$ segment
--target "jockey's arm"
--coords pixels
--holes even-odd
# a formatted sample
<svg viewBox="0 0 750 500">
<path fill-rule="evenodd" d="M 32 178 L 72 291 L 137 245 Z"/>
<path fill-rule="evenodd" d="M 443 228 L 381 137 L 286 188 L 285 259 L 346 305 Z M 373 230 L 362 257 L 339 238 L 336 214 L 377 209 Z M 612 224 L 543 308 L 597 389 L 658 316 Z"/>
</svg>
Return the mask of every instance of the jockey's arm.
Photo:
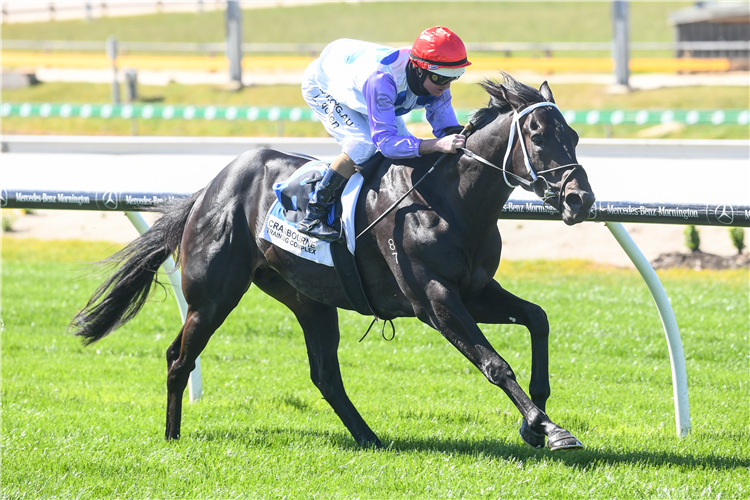
<svg viewBox="0 0 750 500">
<path fill-rule="evenodd" d="M 453 134 L 441 138 L 427 139 L 421 141 L 419 149 L 419 154 L 424 155 L 435 152 L 450 153 L 456 153 L 458 149 L 463 148 L 465 144 L 465 136 L 458 134 Z"/>
<path fill-rule="evenodd" d="M 431 103 L 426 106 L 426 118 L 433 128 L 433 135 L 437 138 L 433 139 L 422 140 L 419 151 L 420 155 L 428 154 L 433 152 L 454 153 L 465 145 L 465 137 L 458 134 L 443 135 L 446 129 L 461 129 L 452 106 L 452 96 L 448 88 L 440 96 Z"/>
<path fill-rule="evenodd" d="M 464 144 L 464 137 L 456 134 L 434 139 L 420 139 L 410 135 L 399 135 L 395 111 L 395 104 L 397 96 L 396 86 L 391 76 L 383 73 L 375 73 L 368 80 L 363 90 L 368 109 L 368 119 L 372 138 L 374 143 L 387 158 L 411 158 L 434 152 L 448 152 L 453 153 Z M 455 114 L 450 106 L 450 96 L 447 96 L 447 103 L 441 102 L 433 109 L 428 109 L 428 120 L 433 126 L 433 130 L 441 130 L 447 127 L 458 125 Z"/>
</svg>

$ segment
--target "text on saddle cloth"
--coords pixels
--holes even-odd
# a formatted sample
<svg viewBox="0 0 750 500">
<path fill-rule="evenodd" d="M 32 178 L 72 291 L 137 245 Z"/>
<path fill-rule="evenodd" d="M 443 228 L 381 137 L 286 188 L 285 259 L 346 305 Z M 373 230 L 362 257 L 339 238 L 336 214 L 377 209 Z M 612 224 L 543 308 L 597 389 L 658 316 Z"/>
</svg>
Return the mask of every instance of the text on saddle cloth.
<svg viewBox="0 0 750 500">
<path fill-rule="evenodd" d="M 304 219 L 307 206 L 318 182 L 322 179 L 329 164 L 318 159 L 305 164 L 296 171 L 285 181 L 274 185 L 277 201 L 270 207 L 260 237 L 289 252 L 311 261 L 333 267 L 333 262 L 330 249 L 330 243 L 299 233 L 296 228 L 299 222 Z M 355 249 L 354 224 L 354 210 L 357 198 L 362 187 L 363 177 L 356 172 L 346 184 L 339 200 L 329 216 L 328 222 L 338 229 L 340 224 L 343 228 L 348 250 L 353 254 Z"/>
</svg>

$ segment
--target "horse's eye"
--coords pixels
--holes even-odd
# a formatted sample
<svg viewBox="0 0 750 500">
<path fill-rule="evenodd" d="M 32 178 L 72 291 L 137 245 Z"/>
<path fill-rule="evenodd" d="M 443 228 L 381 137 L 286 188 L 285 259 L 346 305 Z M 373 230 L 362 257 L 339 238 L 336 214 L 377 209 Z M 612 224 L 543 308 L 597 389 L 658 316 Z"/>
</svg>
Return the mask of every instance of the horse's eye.
<svg viewBox="0 0 750 500">
<path fill-rule="evenodd" d="M 537 146 L 542 146 L 543 144 L 543 139 L 540 133 L 536 135 L 532 135 L 531 137 L 531 141 Z"/>
</svg>

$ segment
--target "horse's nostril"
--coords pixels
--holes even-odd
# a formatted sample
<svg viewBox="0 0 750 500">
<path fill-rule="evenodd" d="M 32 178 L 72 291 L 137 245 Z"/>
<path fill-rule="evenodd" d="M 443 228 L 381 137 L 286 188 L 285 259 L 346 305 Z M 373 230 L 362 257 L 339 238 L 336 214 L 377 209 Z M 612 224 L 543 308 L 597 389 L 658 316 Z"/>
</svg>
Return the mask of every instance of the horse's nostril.
<svg viewBox="0 0 750 500">
<path fill-rule="evenodd" d="M 565 203 L 570 209 L 574 210 L 581 206 L 583 202 L 581 196 L 577 193 L 571 193 L 565 196 Z"/>
</svg>

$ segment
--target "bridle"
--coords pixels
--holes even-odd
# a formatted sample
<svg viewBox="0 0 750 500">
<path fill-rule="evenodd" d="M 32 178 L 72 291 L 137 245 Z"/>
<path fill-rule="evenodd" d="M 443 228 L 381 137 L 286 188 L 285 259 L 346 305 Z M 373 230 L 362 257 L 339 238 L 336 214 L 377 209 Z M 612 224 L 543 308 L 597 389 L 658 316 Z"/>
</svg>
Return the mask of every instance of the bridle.
<svg viewBox="0 0 750 500">
<path fill-rule="evenodd" d="M 506 185 L 512 189 L 519 185 L 528 191 L 534 192 L 543 202 L 545 206 L 549 205 L 559 210 L 561 209 L 563 196 L 567 184 L 576 170 L 583 169 L 582 165 L 574 163 L 538 171 L 534 168 L 530 161 L 523 137 L 520 119 L 536 109 L 542 107 L 552 107 L 559 109 L 554 103 L 544 101 L 530 105 L 520 111 L 514 111 L 509 133 L 508 144 L 504 157 L 502 167 L 498 166 L 465 148 L 461 148 L 465 155 L 486 165 L 501 171 Z M 531 178 L 531 181 L 505 169 L 511 154 L 516 132 L 518 128 L 518 136 L 524 159 L 524 163 Z M 559 189 L 555 191 L 543 175 L 552 172 L 566 169 L 570 171 L 564 179 Z M 515 185 L 509 181 L 508 176 L 516 180 L 519 184 Z"/>
</svg>

